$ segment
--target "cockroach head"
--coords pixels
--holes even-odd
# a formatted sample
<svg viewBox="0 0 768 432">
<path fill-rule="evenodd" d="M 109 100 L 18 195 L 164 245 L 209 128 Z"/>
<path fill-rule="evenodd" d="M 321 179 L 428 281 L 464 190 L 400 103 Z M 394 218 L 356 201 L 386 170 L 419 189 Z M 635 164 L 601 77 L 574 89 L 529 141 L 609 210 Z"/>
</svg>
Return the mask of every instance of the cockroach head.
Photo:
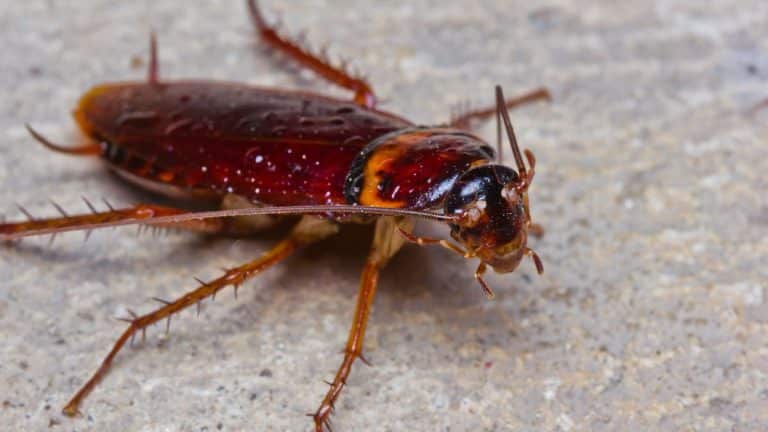
<svg viewBox="0 0 768 432">
<path fill-rule="evenodd" d="M 450 224 L 452 237 L 463 245 L 471 256 L 476 256 L 499 273 L 511 272 L 518 266 L 527 249 L 527 230 L 531 223 L 527 193 L 528 183 L 511 168 L 501 165 L 483 165 L 467 170 L 454 184 L 444 203 L 444 213 L 455 217 L 456 222 Z"/>
<path fill-rule="evenodd" d="M 489 296 L 492 292 L 481 276 L 488 265 L 499 273 L 507 273 L 517 268 L 524 256 L 528 255 L 532 257 L 540 274 L 544 270 L 539 258 L 527 245 L 527 234 L 532 225 L 527 192 L 535 173 L 535 158 L 530 150 L 520 151 L 509 116 L 502 90 L 498 85 L 496 89 L 498 131 L 499 163 L 501 151 L 501 128 L 502 122 L 515 159 L 517 171 L 501 164 L 487 164 L 473 167 L 460 176 L 454 184 L 444 203 L 444 214 L 454 217 L 454 222 L 450 224 L 452 237 L 463 244 L 467 257 L 477 256 L 482 261 L 475 275 Z"/>
</svg>

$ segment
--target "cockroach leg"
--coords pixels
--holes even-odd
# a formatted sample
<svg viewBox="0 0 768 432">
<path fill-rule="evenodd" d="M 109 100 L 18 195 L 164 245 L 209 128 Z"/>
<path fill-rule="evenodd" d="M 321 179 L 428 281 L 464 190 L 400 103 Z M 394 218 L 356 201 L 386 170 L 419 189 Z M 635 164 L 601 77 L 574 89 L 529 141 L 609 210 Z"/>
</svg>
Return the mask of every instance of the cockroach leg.
<svg viewBox="0 0 768 432">
<path fill-rule="evenodd" d="M 169 318 L 174 314 L 193 305 L 199 304 L 203 300 L 214 295 L 227 286 L 237 287 L 250 278 L 279 262 L 284 260 L 299 248 L 315 242 L 336 233 L 338 228 L 334 223 L 314 217 L 306 216 L 293 228 L 291 234 L 257 259 L 246 264 L 227 270 L 224 275 L 209 282 L 198 281 L 201 285 L 194 290 L 171 302 L 162 301 L 163 306 L 145 315 L 135 316 L 127 320 L 130 324 L 118 339 L 97 370 L 91 377 L 77 392 L 62 410 L 64 414 L 70 416 L 77 415 L 81 403 L 108 371 L 115 357 L 124 345 L 140 331 L 144 333 L 147 327 L 155 323 Z"/>
<path fill-rule="evenodd" d="M 297 41 L 280 34 L 274 27 L 266 23 L 260 11 L 256 0 L 248 0 L 248 6 L 252 21 L 261 38 L 269 45 L 330 82 L 354 92 L 354 101 L 358 104 L 372 109 L 376 104 L 376 97 L 370 85 L 362 78 L 354 76 L 342 67 L 333 66 L 328 59 L 314 53 Z"/>
<path fill-rule="evenodd" d="M 153 85 L 158 84 L 159 80 L 159 66 L 158 59 L 156 34 L 153 29 L 150 33 L 150 38 L 149 43 L 150 53 L 148 69 L 148 76 L 147 74 L 148 83 Z"/>
<path fill-rule="evenodd" d="M 345 385 L 351 371 L 352 365 L 356 359 L 361 358 L 366 327 L 377 286 L 379 271 L 404 243 L 404 237 L 394 234 L 402 225 L 407 224 L 406 230 L 412 229 L 414 223 L 408 220 L 399 222 L 391 217 L 382 217 L 376 223 L 374 238 L 366 264 L 362 273 L 353 322 L 348 337 L 342 362 L 328 391 L 316 412 L 312 416 L 315 422 L 316 432 L 322 432 L 330 429 L 330 417 L 337 399 Z"/>
<path fill-rule="evenodd" d="M 469 129 L 474 121 L 482 121 L 497 114 L 497 105 L 495 104 L 492 106 L 465 111 L 455 116 L 449 121 L 449 126 L 461 129 Z M 539 88 L 514 98 L 506 99 L 504 105 L 508 110 L 525 104 L 537 101 L 551 101 L 552 99 L 549 90 L 545 88 Z"/>
<path fill-rule="evenodd" d="M 189 212 L 171 207 L 143 204 L 123 209 L 113 209 L 103 212 L 96 212 L 92 204 L 86 199 L 86 203 L 93 213 L 76 215 L 66 215 L 61 207 L 54 203 L 58 212 L 62 213 L 62 217 L 40 219 L 32 217 L 30 213 L 22 208 L 22 212 L 27 216 L 28 220 L 23 222 L 5 223 L 0 224 L 0 241 L 9 241 L 31 236 L 47 234 L 55 234 L 68 231 L 89 231 L 95 225 L 111 222 L 126 221 L 134 220 L 138 223 L 145 219 L 184 214 Z M 174 223 L 157 224 L 153 226 L 178 228 L 207 233 L 227 233 L 228 224 L 226 220 L 218 219 L 204 219 L 202 220 L 192 220 Z"/>
<path fill-rule="evenodd" d="M 467 251 L 463 250 L 460 246 L 443 239 L 436 239 L 417 236 L 409 232 L 408 232 L 399 226 L 397 228 L 400 235 L 401 235 L 408 241 L 422 246 L 430 244 L 437 244 L 460 255 L 465 258 L 471 258 L 475 255 Z"/>
<path fill-rule="evenodd" d="M 543 274 L 544 270 L 542 261 L 539 257 L 533 250 L 529 248 L 525 248 L 525 252 L 524 250 L 525 255 L 530 256 L 534 262 L 535 265 L 537 270 L 538 274 Z"/>
<path fill-rule="evenodd" d="M 489 299 L 496 297 L 493 291 L 483 278 L 484 273 L 486 272 L 487 266 L 484 262 L 480 262 L 475 272 L 474 276 L 481 286 L 484 292 Z"/>
<path fill-rule="evenodd" d="M 429 244 L 433 244 L 438 243 L 442 240 L 430 238 L 417 236 L 412 233 L 408 232 L 404 229 L 398 225 L 397 229 L 400 235 L 401 235 L 407 240 L 412 243 L 419 244 L 417 245 L 423 246 Z"/>
<path fill-rule="evenodd" d="M 74 155 L 96 155 L 100 154 L 100 147 L 96 144 L 90 144 L 78 147 L 67 147 L 52 142 L 35 130 L 27 123 L 25 127 L 33 138 L 47 148 L 56 152 Z"/>
</svg>

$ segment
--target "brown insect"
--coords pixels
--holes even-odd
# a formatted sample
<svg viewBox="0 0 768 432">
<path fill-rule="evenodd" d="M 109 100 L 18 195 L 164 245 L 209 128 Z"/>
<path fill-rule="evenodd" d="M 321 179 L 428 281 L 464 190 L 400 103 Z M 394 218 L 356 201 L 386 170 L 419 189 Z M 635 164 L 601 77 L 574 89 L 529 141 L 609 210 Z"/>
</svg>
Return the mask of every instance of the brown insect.
<svg viewBox="0 0 768 432">
<path fill-rule="evenodd" d="M 301 216 L 287 237 L 258 259 L 227 270 L 220 278 L 200 283 L 197 288 L 149 313 L 126 320 L 129 324 L 95 373 L 63 408 L 65 415 L 77 415 L 82 401 L 105 375 L 119 351 L 135 334 L 231 286 L 236 290 L 243 282 L 307 245 L 336 234 L 340 223 L 374 224 L 374 240 L 363 272 L 352 324 L 341 364 L 326 394 L 313 416 L 317 432 L 329 427 L 329 417 L 356 360 L 363 358 L 363 341 L 380 270 L 407 240 L 421 245 L 436 243 L 465 257 L 481 260 L 474 275 L 488 296 L 494 294 L 482 278 L 488 266 L 501 273 L 512 272 L 526 255 L 532 258 L 539 273 L 543 271 L 541 260 L 527 245 L 528 233 L 542 231 L 531 219 L 527 192 L 534 177 L 535 160 L 532 152 L 519 150 L 507 109 L 527 102 L 550 99 L 546 89 L 540 89 L 507 101 L 497 86 L 495 107 L 464 112 L 443 126 L 420 127 L 398 116 L 375 108 L 376 98 L 370 85 L 282 34 L 265 22 L 254 0 L 246 2 L 257 33 L 266 44 L 329 81 L 354 93 L 351 101 L 316 94 L 210 81 L 168 81 L 159 79 L 155 40 L 152 36 L 148 81 L 101 84 L 84 93 L 73 115 L 90 142 L 77 148 L 55 144 L 28 126 L 31 136 L 50 149 L 65 154 L 101 157 L 119 176 L 148 190 L 176 198 L 192 199 L 211 205 L 211 211 L 193 212 L 171 207 L 146 204 L 100 212 L 86 201 L 93 214 L 69 215 L 57 204 L 61 217 L 37 220 L 22 208 L 29 221 L 0 224 L 0 241 L 30 236 L 130 224 L 180 228 L 205 233 L 244 236 L 267 230 L 282 218 Z M 420 237 L 412 233 L 414 217 L 448 223 L 454 242 Z M 480 138 L 468 132 L 471 122 L 497 116 L 497 153 Z M 516 170 L 500 164 L 502 123 L 514 155 Z"/>
</svg>

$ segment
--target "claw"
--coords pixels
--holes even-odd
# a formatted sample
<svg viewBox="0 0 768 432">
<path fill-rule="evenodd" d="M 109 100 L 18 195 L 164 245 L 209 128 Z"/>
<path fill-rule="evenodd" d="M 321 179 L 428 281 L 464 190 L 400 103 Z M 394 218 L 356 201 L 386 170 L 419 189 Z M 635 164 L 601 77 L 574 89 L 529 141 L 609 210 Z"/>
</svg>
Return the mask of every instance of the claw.
<svg viewBox="0 0 768 432">
<path fill-rule="evenodd" d="M 71 406 L 71 404 L 66 405 L 62 410 L 62 414 L 68 417 L 78 417 L 82 415 L 82 414 L 77 407 L 78 406 Z"/>
</svg>

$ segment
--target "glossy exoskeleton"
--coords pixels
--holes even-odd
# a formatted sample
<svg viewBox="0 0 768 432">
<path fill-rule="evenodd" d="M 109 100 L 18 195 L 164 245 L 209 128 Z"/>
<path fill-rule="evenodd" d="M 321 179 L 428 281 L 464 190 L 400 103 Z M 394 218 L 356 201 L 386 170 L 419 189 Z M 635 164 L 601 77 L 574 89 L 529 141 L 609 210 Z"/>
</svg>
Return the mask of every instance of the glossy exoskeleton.
<svg viewBox="0 0 768 432">
<path fill-rule="evenodd" d="M 232 235 L 246 235 L 271 228 L 281 217 L 303 215 L 286 238 L 258 259 L 228 270 L 220 278 L 202 283 L 194 290 L 148 314 L 128 318 L 129 325 L 100 366 L 63 409 L 67 415 L 76 415 L 81 402 L 108 370 L 116 354 L 135 333 L 232 285 L 236 289 L 248 278 L 282 260 L 301 247 L 337 233 L 339 223 L 375 223 L 374 241 L 363 273 L 353 321 L 341 366 L 313 417 L 317 431 L 327 428 L 331 411 L 346 381 L 354 361 L 362 356 L 363 339 L 379 271 L 407 240 L 421 244 L 438 243 L 468 258 L 480 258 L 475 276 L 489 296 L 493 294 L 482 277 L 488 265 L 501 274 L 515 270 L 524 256 L 532 256 L 539 273 L 544 270 L 538 257 L 527 246 L 528 233 L 540 230 L 531 220 L 528 191 L 534 176 L 534 154 L 520 151 L 506 110 L 515 105 L 550 97 L 544 88 L 508 101 L 497 86 L 495 107 L 461 113 L 442 127 L 420 127 L 399 116 L 375 109 L 376 97 L 367 82 L 350 74 L 283 35 L 265 22 L 254 0 L 246 2 L 257 33 L 265 43 L 329 81 L 354 92 L 352 101 L 308 93 L 210 81 L 168 81 L 159 79 L 154 34 L 152 38 L 148 81 L 112 83 L 96 86 L 83 95 L 73 115 L 89 142 L 79 147 L 58 146 L 28 126 L 33 137 L 49 148 L 62 153 L 99 156 L 121 177 L 144 188 L 174 198 L 208 203 L 220 209 L 200 212 L 148 204 L 99 212 L 86 200 L 92 214 L 68 215 L 57 205 L 61 218 L 33 219 L 23 222 L 0 224 L 0 240 L 119 225 L 142 224 Z M 419 237 L 412 233 L 414 217 L 446 222 L 456 243 Z M 468 131 L 472 121 L 497 115 L 499 155 L 483 140 Z M 516 170 L 499 163 L 502 123 L 514 154 Z"/>
</svg>

